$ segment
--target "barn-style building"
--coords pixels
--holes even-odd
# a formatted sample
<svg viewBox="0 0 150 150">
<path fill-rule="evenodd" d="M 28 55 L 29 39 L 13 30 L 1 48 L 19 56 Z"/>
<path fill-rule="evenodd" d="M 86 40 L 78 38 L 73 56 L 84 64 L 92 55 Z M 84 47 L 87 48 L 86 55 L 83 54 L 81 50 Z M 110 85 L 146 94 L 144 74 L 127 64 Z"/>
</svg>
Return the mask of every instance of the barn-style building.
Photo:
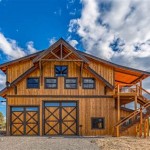
<svg viewBox="0 0 150 150">
<path fill-rule="evenodd" d="M 47 49 L 0 65 L 0 69 L 6 74 L 6 87 L 0 92 L 0 96 L 6 99 L 7 114 L 6 118 L 7 122 L 7 135 L 18 135 L 63 136 L 90 136 L 111 135 L 115 136 L 126 135 L 137 135 L 141 136 L 144 135 L 145 137 L 149 135 L 149 124 L 148 119 L 150 112 L 150 104 L 148 100 L 150 93 L 142 88 L 142 80 L 150 76 L 150 73 L 143 71 L 115 64 L 83 52 L 76 50 L 62 38 Z M 126 105 L 132 101 L 134 105 L 134 109 L 127 108 Z"/>
</svg>

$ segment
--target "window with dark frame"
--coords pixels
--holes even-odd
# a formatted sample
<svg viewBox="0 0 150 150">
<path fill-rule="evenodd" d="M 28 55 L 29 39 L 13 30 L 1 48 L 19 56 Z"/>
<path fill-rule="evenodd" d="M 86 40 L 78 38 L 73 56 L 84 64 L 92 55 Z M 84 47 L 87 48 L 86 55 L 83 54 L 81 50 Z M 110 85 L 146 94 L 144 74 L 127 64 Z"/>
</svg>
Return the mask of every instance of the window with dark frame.
<svg viewBox="0 0 150 150">
<path fill-rule="evenodd" d="M 77 89 L 77 78 L 65 78 L 65 88 L 68 89 Z"/>
<path fill-rule="evenodd" d="M 45 78 L 45 88 L 48 89 L 56 89 L 57 87 L 57 78 Z"/>
<path fill-rule="evenodd" d="M 39 78 L 27 78 L 27 88 L 39 88 Z"/>
<path fill-rule="evenodd" d="M 105 119 L 101 117 L 94 117 L 96 118 L 91 118 L 92 125 L 92 129 L 104 129 L 105 127 Z"/>
<path fill-rule="evenodd" d="M 95 87 L 95 79 L 93 78 L 83 78 L 83 88 L 86 89 L 94 89 Z"/>
<path fill-rule="evenodd" d="M 55 76 L 58 77 L 66 77 L 68 74 L 68 67 L 66 66 L 55 66 Z"/>
</svg>

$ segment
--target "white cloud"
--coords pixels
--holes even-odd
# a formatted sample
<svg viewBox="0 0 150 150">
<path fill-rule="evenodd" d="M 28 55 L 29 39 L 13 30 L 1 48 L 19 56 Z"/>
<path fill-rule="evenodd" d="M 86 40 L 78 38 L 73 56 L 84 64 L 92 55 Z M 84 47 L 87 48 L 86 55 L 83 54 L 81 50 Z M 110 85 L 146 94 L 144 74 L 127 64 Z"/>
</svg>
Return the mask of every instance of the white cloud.
<svg viewBox="0 0 150 150">
<path fill-rule="evenodd" d="M 50 46 L 56 42 L 56 40 L 57 42 L 56 37 L 54 37 L 49 40 L 49 44 Z"/>
<path fill-rule="evenodd" d="M 29 41 L 29 43 L 28 41 L 26 46 L 27 46 L 28 53 L 31 54 L 37 52 L 37 49 L 34 48 L 34 42 L 33 41 Z"/>
<path fill-rule="evenodd" d="M 149 27 L 150 21 L 150 1 L 146 0 L 140 1 L 142 0 L 107 0 L 109 1 L 101 0 L 102 1 L 94 0 L 81 0 L 83 7 L 81 13 L 81 17 L 70 20 L 69 29 L 70 35 L 76 33 L 81 39 L 83 46 L 87 52 L 100 57 L 114 62 L 123 65 L 145 70 L 150 71 L 150 25 Z M 113 50 L 110 45 L 115 43 L 118 38 L 118 41 L 116 46 L 117 50 Z M 145 80 L 144 85 L 147 89 L 150 82 L 150 80 Z"/>
<path fill-rule="evenodd" d="M 81 12 L 81 18 L 72 19 L 70 22 L 68 31 L 72 34 L 74 31 L 80 37 L 84 47 L 88 53 L 92 53 L 92 54 L 124 65 L 128 65 L 134 67 L 142 69 L 150 70 L 150 30 L 150 25 L 149 27 L 150 19 L 150 1 L 146 0 L 140 1 L 142 0 L 111 0 L 107 1 L 103 0 L 102 1 L 94 0 L 82 0 L 83 8 Z M 119 40 L 121 44 L 117 46 L 119 50 L 115 51 L 109 46 L 117 39 L 120 39 Z M 100 6 L 103 4 L 103 7 Z"/>
<path fill-rule="evenodd" d="M 78 41 L 74 39 L 73 40 L 71 36 L 67 36 L 69 37 L 66 39 L 69 43 L 69 44 L 75 48 L 76 48 L 77 44 L 78 46 Z"/>
<path fill-rule="evenodd" d="M 6 79 L 6 75 L 5 77 L 4 73 L 0 72 L 0 90 L 1 90 L 5 87 Z"/>
<path fill-rule="evenodd" d="M 9 39 L 11 38 L 6 38 L 1 32 L 0 35 L 0 51 L 1 51 L 9 58 L 7 59 L 12 59 L 10 60 L 22 57 L 28 54 L 30 54 L 34 52 L 36 52 L 36 49 L 32 46 L 34 45 L 32 41 L 28 42 L 27 45 L 27 50 L 22 49 L 24 48 L 19 47 L 16 41 L 17 40 Z"/>
</svg>

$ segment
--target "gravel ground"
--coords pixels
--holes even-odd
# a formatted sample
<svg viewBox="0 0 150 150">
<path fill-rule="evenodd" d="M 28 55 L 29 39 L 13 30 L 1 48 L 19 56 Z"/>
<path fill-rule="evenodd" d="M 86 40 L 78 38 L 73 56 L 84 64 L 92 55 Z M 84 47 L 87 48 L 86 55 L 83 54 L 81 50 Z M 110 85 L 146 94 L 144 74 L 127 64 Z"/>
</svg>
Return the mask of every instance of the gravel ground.
<svg viewBox="0 0 150 150">
<path fill-rule="evenodd" d="M 99 148 L 96 142 L 98 138 L 93 138 L 87 137 L 83 138 L 77 137 L 72 138 L 62 137 L 55 137 L 51 138 L 47 137 L 17 137 L 19 136 L 13 137 L 7 136 L 4 136 L 0 137 L 0 150 L 99 150 Z"/>
<path fill-rule="evenodd" d="M 150 150 L 150 137 L 146 138 L 132 137 L 128 137 L 122 136 L 124 137 L 115 138 L 117 137 L 106 137 L 102 139 L 103 138 L 98 139 L 96 142 L 98 145 L 100 149 L 101 150 Z"/>
</svg>

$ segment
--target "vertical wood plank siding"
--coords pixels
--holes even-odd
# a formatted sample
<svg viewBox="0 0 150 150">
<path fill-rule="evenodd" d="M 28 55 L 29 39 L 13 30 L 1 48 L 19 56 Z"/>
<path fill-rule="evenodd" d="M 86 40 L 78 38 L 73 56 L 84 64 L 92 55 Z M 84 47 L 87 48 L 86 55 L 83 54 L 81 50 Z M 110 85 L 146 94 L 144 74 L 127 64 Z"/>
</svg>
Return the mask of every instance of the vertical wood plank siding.
<svg viewBox="0 0 150 150">
<path fill-rule="evenodd" d="M 36 105 L 40 106 L 40 135 L 42 135 L 43 128 L 42 123 L 43 117 L 42 102 L 45 101 L 67 101 L 67 100 L 72 101 L 78 101 L 79 103 L 79 126 L 83 126 L 81 127 L 79 127 L 79 134 L 82 135 L 111 135 L 112 133 L 112 127 L 116 122 L 116 111 L 114 108 L 115 103 L 113 98 L 79 98 L 81 99 L 73 98 L 10 98 L 9 96 L 8 101 L 8 105 L 11 106 L 15 106 L 24 105 L 22 106 Z M 91 117 L 104 117 L 105 119 L 105 128 L 103 129 L 91 129 Z"/>
</svg>

